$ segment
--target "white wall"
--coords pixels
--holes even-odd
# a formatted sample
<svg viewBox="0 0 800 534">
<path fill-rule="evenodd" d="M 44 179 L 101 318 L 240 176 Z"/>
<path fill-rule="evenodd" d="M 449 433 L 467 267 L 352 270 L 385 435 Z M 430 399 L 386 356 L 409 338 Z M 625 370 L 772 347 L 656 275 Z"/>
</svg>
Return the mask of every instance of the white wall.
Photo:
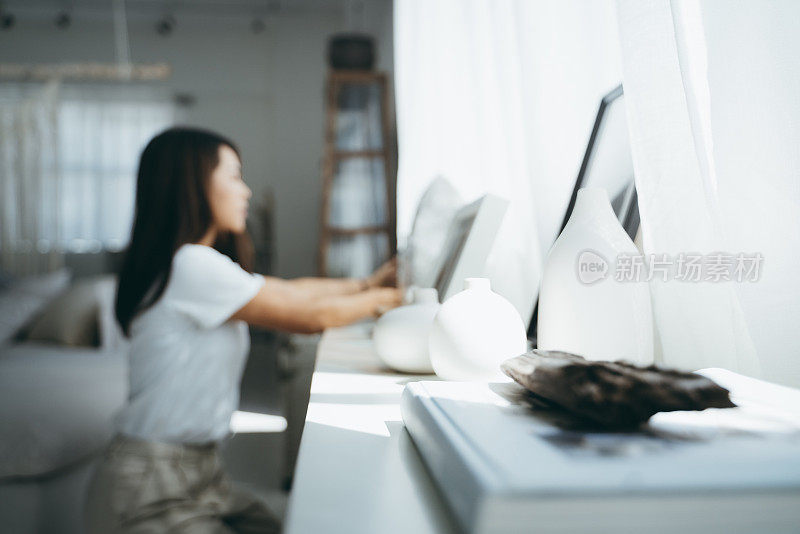
<svg viewBox="0 0 800 534">
<path fill-rule="evenodd" d="M 344 2 L 336 0 L 289 7 L 265 19 L 268 26 L 262 34 L 253 34 L 248 27 L 252 19 L 248 13 L 176 11 L 177 26 L 172 36 L 162 37 L 153 30 L 158 11 L 135 12 L 136 3 L 129 3 L 129 31 L 132 62 L 166 61 L 173 66 L 173 77 L 166 83 L 173 92 L 195 95 L 197 104 L 185 111 L 186 123 L 215 129 L 235 140 L 242 152 L 246 181 L 252 186 L 255 203 L 271 188 L 276 199 L 276 275 L 297 276 L 313 274 L 315 270 L 320 194 L 320 162 L 323 152 L 323 89 L 326 70 L 326 41 L 331 34 L 345 29 Z M 110 10 L 78 9 L 73 15 L 73 24 L 67 31 L 57 30 L 52 23 L 55 10 L 11 3 L 8 7 L 16 6 L 17 24 L 11 31 L 0 32 L 0 61 L 46 63 L 88 61 L 114 61 L 114 37 Z M 391 0 L 372 0 L 366 3 L 360 29 L 370 32 L 378 38 L 379 69 L 392 71 Z"/>
</svg>

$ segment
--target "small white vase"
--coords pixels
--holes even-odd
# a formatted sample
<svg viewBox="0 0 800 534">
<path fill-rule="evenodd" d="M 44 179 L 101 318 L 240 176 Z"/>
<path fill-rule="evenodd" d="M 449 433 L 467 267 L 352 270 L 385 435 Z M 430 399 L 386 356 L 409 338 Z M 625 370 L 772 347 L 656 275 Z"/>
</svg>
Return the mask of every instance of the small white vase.
<svg viewBox="0 0 800 534">
<path fill-rule="evenodd" d="M 646 276 L 646 266 L 640 253 L 620 224 L 611 206 L 605 188 L 581 188 L 578 193 L 574 209 L 568 223 L 550 251 L 543 271 L 539 302 L 537 333 L 537 347 L 546 350 L 559 350 L 579 354 L 591 360 L 624 360 L 645 365 L 653 362 L 653 332 L 650 294 Z M 617 281 L 615 274 L 615 265 L 620 254 L 632 258 L 631 262 L 642 262 L 640 281 Z"/>
<path fill-rule="evenodd" d="M 377 354 L 386 365 L 401 372 L 416 373 L 433 373 L 429 355 L 428 337 L 434 318 L 440 307 L 436 288 L 414 288 L 412 304 L 399 307 L 387 312 L 377 321 L 373 331 L 373 343 Z"/>
<path fill-rule="evenodd" d="M 429 343 L 431 362 L 437 375 L 446 380 L 481 381 L 509 381 L 500 369 L 500 364 L 507 359 L 525 353 L 527 346 L 526 332 L 522 319 L 514 306 L 501 296 L 491 291 L 489 278 L 466 278 L 463 290 L 444 302 L 435 318 L 430 334 Z"/>
</svg>

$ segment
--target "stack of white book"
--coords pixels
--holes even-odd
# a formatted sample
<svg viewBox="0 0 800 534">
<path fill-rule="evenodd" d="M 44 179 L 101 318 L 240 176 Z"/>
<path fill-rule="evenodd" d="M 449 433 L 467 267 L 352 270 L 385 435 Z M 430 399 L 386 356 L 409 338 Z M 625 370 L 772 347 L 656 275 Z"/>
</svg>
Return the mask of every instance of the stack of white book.
<svg viewBox="0 0 800 534">
<path fill-rule="evenodd" d="M 401 405 L 404 422 L 424 461 L 462 528 L 469 533 L 560 532 L 712 533 L 749 532 L 769 533 L 800 532 L 800 391 L 760 381 L 716 368 L 700 372 L 730 390 L 738 408 L 655 414 L 644 431 L 629 433 L 606 433 L 563 430 L 518 401 L 521 388 L 513 383 L 499 384 L 422 381 L 407 385 Z"/>
</svg>

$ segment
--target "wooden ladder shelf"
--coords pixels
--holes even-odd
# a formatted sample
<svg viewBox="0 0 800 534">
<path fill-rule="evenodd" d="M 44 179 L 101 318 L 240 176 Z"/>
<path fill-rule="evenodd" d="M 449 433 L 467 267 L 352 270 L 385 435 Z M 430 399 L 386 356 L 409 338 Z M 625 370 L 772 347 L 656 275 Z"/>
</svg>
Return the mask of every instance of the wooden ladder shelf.
<svg viewBox="0 0 800 534">
<path fill-rule="evenodd" d="M 388 96 L 387 77 L 385 73 L 368 71 L 348 71 L 334 70 L 329 72 L 326 90 L 326 107 L 325 152 L 322 168 L 322 201 L 320 221 L 320 233 L 318 253 L 318 271 L 321 276 L 329 276 L 328 268 L 329 250 L 333 239 L 368 234 L 386 234 L 389 256 L 396 249 L 396 238 L 393 219 L 391 188 L 392 184 L 390 151 L 386 141 L 390 139 L 388 112 Z M 330 221 L 332 192 L 338 165 L 342 160 L 359 158 L 364 159 L 381 159 L 383 163 L 383 177 L 385 189 L 384 223 L 345 228 L 333 226 Z M 378 87 L 380 103 L 380 116 L 381 146 L 377 148 L 358 150 L 341 150 L 337 148 L 337 120 L 339 113 L 338 98 L 344 85 L 362 85 Z"/>
</svg>

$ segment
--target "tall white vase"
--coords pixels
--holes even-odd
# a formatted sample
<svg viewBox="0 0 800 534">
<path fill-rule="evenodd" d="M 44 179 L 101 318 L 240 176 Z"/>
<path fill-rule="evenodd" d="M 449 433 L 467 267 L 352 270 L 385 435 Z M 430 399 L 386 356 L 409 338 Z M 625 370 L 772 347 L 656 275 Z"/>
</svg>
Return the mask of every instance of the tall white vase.
<svg viewBox="0 0 800 534">
<path fill-rule="evenodd" d="M 576 203 L 568 223 L 549 253 L 543 272 L 539 301 L 537 347 L 546 350 L 560 350 L 579 354 L 591 360 L 624 360 L 647 365 L 653 362 L 653 327 L 650 295 L 646 275 L 646 265 L 640 253 L 620 224 L 611 206 L 605 188 L 583 188 L 578 191 Z M 614 270 L 619 254 L 634 259 L 630 262 L 642 262 L 639 281 L 618 281 Z"/>
<path fill-rule="evenodd" d="M 500 364 L 507 359 L 524 353 L 527 348 L 526 332 L 522 319 L 514 306 L 501 296 L 491 290 L 489 278 L 466 278 L 463 290 L 443 303 L 434 320 L 429 339 L 429 349 L 432 366 L 437 375 L 448 380 L 481 381 L 508 381 L 507 377 L 500 371 Z"/>
</svg>

